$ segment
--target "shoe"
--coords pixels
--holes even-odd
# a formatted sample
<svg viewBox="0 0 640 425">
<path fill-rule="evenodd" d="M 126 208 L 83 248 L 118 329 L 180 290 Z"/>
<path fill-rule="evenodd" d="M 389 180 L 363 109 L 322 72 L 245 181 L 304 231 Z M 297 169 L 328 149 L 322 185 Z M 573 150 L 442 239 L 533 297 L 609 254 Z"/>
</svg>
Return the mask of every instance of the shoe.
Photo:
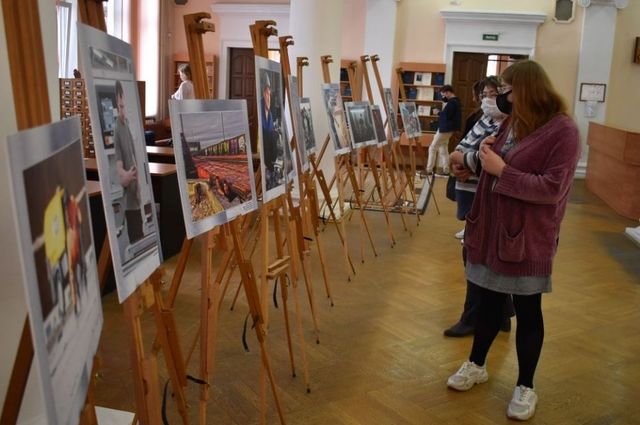
<svg viewBox="0 0 640 425">
<path fill-rule="evenodd" d="M 510 332 L 511 330 L 511 320 L 509 317 L 508 319 L 504 320 L 500 327 L 500 330 L 503 332 Z"/>
<path fill-rule="evenodd" d="M 508 406 L 507 413 L 508 418 L 524 421 L 530 419 L 535 413 L 538 398 L 533 389 L 520 384 L 514 390 L 512 398 Z"/>
<path fill-rule="evenodd" d="M 444 336 L 451 337 L 463 337 L 468 335 L 472 335 L 474 331 L 473 327 L 469 325 L 466 325 L 458 321 L 457 323 L 444 331 Z"/>
<path fill-rule="evenodd" d="M 461 241 L 464 237 L 465 230 L 464 228 L 458 232 L 454 235 L 456 239 L 461 239 Z"/>
<path fill-rule="evenodd" d="M 476 384 L 487 382 L 488 378 L 488 374 L 486 370 L 486 365 L 481 367 L 470 361 L 465 361 L 458 371 L 453 375 L 448 378 L 447 385 L 450 388 L 460 391 L 466 391 L 472 388 Z"/>
</svg>

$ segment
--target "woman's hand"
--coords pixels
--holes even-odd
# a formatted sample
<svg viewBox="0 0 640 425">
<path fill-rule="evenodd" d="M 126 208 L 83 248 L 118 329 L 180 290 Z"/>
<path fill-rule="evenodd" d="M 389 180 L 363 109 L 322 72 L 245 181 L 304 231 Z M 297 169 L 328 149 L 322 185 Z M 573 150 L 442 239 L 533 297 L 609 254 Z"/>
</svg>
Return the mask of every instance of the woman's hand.
<svg viewBox="0 0 640 425">
<path fill-rule="evenodd" d="M 479 154 L 480 160 L 482 164 L 483 170 L 488 173 L 497 177 L 500 177 L 504 168 L 506 165 L 502 158 L 498 154 L 493 151 L 491 147 L 495 141 L 495 137 L 491 136 L 485 139 L 481 144 Z"/>
</svg>

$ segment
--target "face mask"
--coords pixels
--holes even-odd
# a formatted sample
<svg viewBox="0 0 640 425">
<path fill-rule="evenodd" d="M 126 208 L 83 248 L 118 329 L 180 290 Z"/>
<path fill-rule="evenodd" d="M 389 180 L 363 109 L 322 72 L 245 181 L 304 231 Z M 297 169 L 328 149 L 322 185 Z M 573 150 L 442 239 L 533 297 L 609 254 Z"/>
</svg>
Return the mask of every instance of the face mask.
<svg viewBox="0 0 640 425">
<path fill-rule="evenodd" d="M 496 104 L 496 98 L 486 97 L 482 99 L 481 108 L 484 114 L 492 118 L 497 120 L 505 118 L 507 115 L 500 111 L 500 110 Z"/>
<path fill-rule="evenodd" d="M 442 97 L 441 95 L 441 98 L 443 102 L 447 102 L 448 100 L 448 98 L 447 97 L 443 95 Z"/>
<path fill-rule="evenodd" d="M 502 112 L 508 115 L 511 114 L 513 105 L 512 104 L 512 103 L 507 100 L 508 95 L 512 92 L 510 91 L 508 92 L 503 94 L 499 94 L 496 99 L 496 104 L 498 109 Z"/>
</svg>

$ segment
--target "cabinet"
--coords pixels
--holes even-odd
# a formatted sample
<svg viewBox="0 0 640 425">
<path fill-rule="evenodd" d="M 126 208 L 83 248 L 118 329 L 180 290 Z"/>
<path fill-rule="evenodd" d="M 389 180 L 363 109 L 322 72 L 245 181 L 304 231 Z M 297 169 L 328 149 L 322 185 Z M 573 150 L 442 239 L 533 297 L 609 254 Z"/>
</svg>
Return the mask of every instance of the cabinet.
<svg viewBox="0 0 640 425">
<path fill-rule="evenodd" d="M 83 148 L 83 154 L 85 158 L 95 158 L 95 152 L 88 106 L 85 88 L 85 80 L 78 78 L 71 79 L 59 79 L 61 119 L 69 118 L 74 115 L 78 115 L 80 119 Z"/>
<path fill-rule="evenodd" d="M 214 100 L 217 96 L 217 56 L 210 54 L 205 54 L 206 71 L 209 90 L 209 98 Z M 181 82 L 180 76 L 178 70 L 180 66 L 185 63 L 189 63 L 189 58 L 188 54 L 174 54 L 173 78 L 171 90 L 171 94 L 177 90 Z"/>
<path fill-rule="evenodd" d="M 361 99 L 362 79 L 363 78 L 361 69 L 356 60 L 342 59 L 340 69 L 340 80 L 339 82 L 341 95 L 343 102 L 349 102 L 356 101 Z"/>
<path fill-rule="evenodd" d="M 426 166 L 427 150 L 437 129 L 439 113 L 444 106 L 439 92 L 445 81 L 445 64 L 401 62 L 396 71 L 396 83 L 399 102 L 415 102 L 422 133 L 419 139 L 416 151 L 416 160 L 418 168 Z M 403 132 L 400 141 L 400 145 L 407 159 L 409 150 L 409 141 Z M 399 126 L 402 130 L 402 120 L 398 111 L 398 120 Z"/>
</svg>

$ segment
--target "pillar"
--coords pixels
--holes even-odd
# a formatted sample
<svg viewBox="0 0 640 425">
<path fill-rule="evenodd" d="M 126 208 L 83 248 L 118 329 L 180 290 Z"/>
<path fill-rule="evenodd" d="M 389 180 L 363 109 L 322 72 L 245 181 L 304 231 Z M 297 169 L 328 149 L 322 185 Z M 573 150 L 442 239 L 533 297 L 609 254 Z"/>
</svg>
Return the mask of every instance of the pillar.
<svg viewBox="0 0 640 425">
<path fill-rule="evenodd" d="M 289 50 L 292 72 L 295 73 L 296 57 L 305 56 L 309 58 L 309 66 L 304 68 L 303 81 L 303 95 L 310 98 L 312 111 L 316 143 L 318 151 L 322 145 L 329 130 L 325 108 L 322 99 L 321 85 L 323 80 L 320 57 L 324 55 L 331 55 L 335 62 L 330 64 L 331 78 L 332 82 L 338 82 L 342 39 L 343 0 L 291 0 L 290 7 L 290 16 L 289 33 L 279 35 L 292 35 L 295 43 Z M 333 147 L 331 141 L 320 165 L 327 177 L 334 175 Z"/>
</svg>

